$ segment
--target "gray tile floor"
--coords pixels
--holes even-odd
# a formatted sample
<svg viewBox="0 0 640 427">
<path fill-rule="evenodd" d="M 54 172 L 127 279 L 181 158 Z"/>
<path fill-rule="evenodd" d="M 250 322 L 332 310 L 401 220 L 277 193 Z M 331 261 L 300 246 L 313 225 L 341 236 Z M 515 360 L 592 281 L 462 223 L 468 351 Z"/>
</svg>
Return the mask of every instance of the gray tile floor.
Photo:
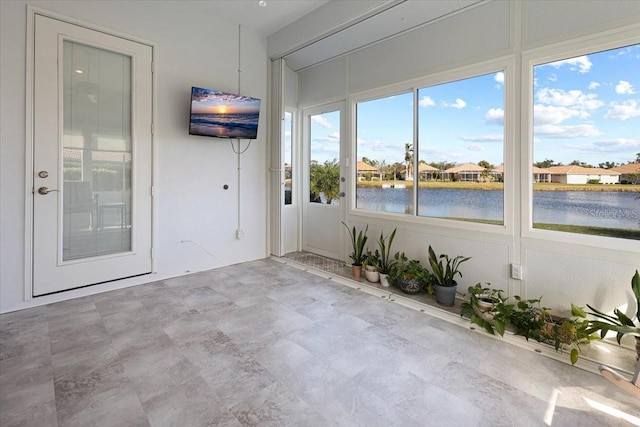
<svg viewBox="0 0 640 427">
<path fill-rule="evenodd" d="M 585 426 L 640 425 L 640 404 L 601 377 L 474 332 L 275 261 L 262 260 L 12 313 L 0 315 L 0 426 L 239 426 L 243 425 L 306 426 Z"/>
</svg>

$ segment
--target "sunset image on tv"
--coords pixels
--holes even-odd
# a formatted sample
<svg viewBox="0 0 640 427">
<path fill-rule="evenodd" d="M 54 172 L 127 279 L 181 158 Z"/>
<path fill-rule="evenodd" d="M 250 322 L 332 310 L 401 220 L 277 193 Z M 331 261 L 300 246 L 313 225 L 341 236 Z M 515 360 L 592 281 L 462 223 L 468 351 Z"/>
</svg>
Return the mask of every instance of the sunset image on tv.
<svg viewBox="0 0 640 427">
<path fill-rule="evenodd" d="M 221 92 L 216 90 L 193 87 L 191 99 L 190 134 L 224 138 L 255 139 L 257 135 L 260 105 L 260 100 L 255 98 Z"/>
</svg>

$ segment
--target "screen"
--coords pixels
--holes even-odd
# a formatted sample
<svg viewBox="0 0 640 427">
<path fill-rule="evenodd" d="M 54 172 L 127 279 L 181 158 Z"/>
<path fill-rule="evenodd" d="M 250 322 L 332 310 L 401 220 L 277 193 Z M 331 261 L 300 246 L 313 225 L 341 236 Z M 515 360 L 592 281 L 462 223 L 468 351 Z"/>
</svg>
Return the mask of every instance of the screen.
<svg viewBox="0 0 640 427">
<path fill-rule="evenodd" d="M 222 138 L 256 139 L 257 135 L 260 106 L 260 99 L 222 92 L 217 90 L 192 87 L 189 134 Z"/>
</svg>

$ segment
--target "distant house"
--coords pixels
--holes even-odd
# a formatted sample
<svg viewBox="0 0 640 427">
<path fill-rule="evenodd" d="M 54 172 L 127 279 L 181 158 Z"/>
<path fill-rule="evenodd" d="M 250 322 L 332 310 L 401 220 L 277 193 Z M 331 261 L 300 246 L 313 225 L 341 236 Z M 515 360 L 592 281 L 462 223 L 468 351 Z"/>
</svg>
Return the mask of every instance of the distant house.
<svg viewBox="0 0 640 427">
<path fill-rule="evenodd" d="M 357 165 L 357 176 L 359 181 L 360 181 L 366 178 L 369 173 L 371 177 L 376 177 L 381 180 L 382 175 L 381 170 L 377 168 L 366 163 L 358 160 Z"/>
<path fill-rule="evenodd" d="M 630 163 L 628 164 L 609 169 L 613 171 L 620 173 L 620 183 L 631 184 L 640 184 L 640 163 Z"/>
<path fill-rule="evenodd" d="M 430 181 L 437 179 L 439 174 L 440 170 L 436 168 L 424 163 L 420 163 L 418 166 L 418 171 L 420 179 Z"/>
<path fill-rule="evenodd" d="M 547 169 L 537 167 L 533 166 L 532 169 L 532 176 L 533 182 L 551 182 L 551 172 Z M 501 165 L 492 170 L 493 174 L 501 177 L 501 180 L 504 181 L 504 167 L 505 166 Z"/>
<path fill-rule="evenodd" d="M 612 169 L 590 168 L 574 165 L 567 166 L 552 166 L 546 169 L 551 172 L 551 182 L 570 184 L 586 184 L 590 181 L 596 180 L 601 184 L 616 184 L 620 182 L 620 177 L 621 173 L 617 172 Z"/>
<path fill-rule="evenodd" d="M 455 166 L 444 171 L 445 178 L 452 179 L 457 175 L 458 179 L 461 181 L 475 182 L 480 180 L 480 176 L 486 169 L 473 163 L 466 163 L 464 164 Z"/>
</svg>

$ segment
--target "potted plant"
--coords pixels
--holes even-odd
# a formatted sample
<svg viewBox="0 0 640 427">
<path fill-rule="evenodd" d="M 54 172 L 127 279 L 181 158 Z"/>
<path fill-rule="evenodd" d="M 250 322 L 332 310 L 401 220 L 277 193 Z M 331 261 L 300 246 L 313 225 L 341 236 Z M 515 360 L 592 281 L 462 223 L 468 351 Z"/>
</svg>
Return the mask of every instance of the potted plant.
<svg viewBox="0 0 640 427">
<path fill-rule="evenodd" d="M 349 232 L 352 245 L 352 252 L 349 256 L 352 261 L 352 273 L 355 278 L 361 278 L 362 264 L 364 261 L 366 256 L 364 250 L 366 242 L 368 238 L 366 234 L 368 230 L 368 224 L 365 230 L 360 230 L 356 235 L 356 230 L 355 225 L 351 230 L 346 223 L 342 222 L 342 223 Z"/>
<path fill-rule="evenodd" d="M 632 291 L 636 299 L 636 306 L 635 321 L 620 310 L 615 308 L 612 316 L 592 307 L 587 303 L 587 307 L 592 311 L 588 312 L 583 311 L 579 313 L 585 317 L 589 314 L 597 319 L 595 320 L 588 320 L 588 333 L 595 333 L 599 331 L 600 339 L 604 338 L 609 331 L 615 332 L 618 344 L 620 344 L 623 336 L 629 334 L 635 337 L 636 360 L 640 360 L 640 275 L 637 269 L 631 281 Z"/>
<path fill-rule="evenodd" d="M 375 254 L 378 256 L 376 265 L 379 273 L 382 286 L 389 287 L 389 282 L 388 277 L 393 267 L 405 255 L 398 252 L 391 256 L 391 250 L 392 244 L 396 234 L 397 229 L 396 227 L 386 239 L 382 231 L 377 242 L 378 243 L 379 253 L 377 248 Z"/>
<path fill-rule="evenodd" d="M 379 282 L 380 278 L 379 273 L 377 267 L 379 260 L 379 254 L 377 250 L 373 253 L 368 250 L 363 264 L 366 280 L 370 282 L 375 283 Z"/>
<path fill-rule="evenodd" d="M 579 344 L 594 339 L 588 328 L 588 323 L 580 313 L 579 308 L 572 305 L 572 318 L 564 318 L 552 315 L 549 310 L 541 305 L 541 298 L 535 299 L 524 299 L 519 296 L 514 296 L 515 304 L 508 303 L 501 290 L 491 289 L 478 284 L 468 288 L 469 298 L 461 304 L 461 316 L 468 316 L 471 322 L 480 326 L 493 335 L 496 331 L 502 337 L 507 329 L 511 330 L 514 334 L 524 336 L 526 340 L 533 339 L 539 342 L 545 342 L 553 345 L 558 352 L 568 348 L 571 362 L 575 365 L 579 356 Z M 482 311 L 481 304 L 482 299 L 490 300 L 493 305 L 490 311 Z"/>
<path fill-rule="evenodd" d="M 414 295 L 425 289 L 429 289 L 430 279 L 429 272 L 421 265 L 419 260 L 414 260 L 408 261 L 404 254 L 400 254 L 399 257 L 398 262 L 394 264 L 390 274 L 390 281 L 401 289 L 405 293 Z"/>
<path fill-rule="evenodd" d="M 433 286 L 435 287 L 436 301 L 440 304 L 446 306 L 454 306 L 457 285 L 455 278 L 456 275 L 463 276 L 459 270 L 460 264 L 470 259 L 470 257 L 459 256 L 452 258 L 445 254 L 437 255 L 430 245 L 428 249 L 429 255 L 429 261 L 432 271 Z"/>
</svg>

